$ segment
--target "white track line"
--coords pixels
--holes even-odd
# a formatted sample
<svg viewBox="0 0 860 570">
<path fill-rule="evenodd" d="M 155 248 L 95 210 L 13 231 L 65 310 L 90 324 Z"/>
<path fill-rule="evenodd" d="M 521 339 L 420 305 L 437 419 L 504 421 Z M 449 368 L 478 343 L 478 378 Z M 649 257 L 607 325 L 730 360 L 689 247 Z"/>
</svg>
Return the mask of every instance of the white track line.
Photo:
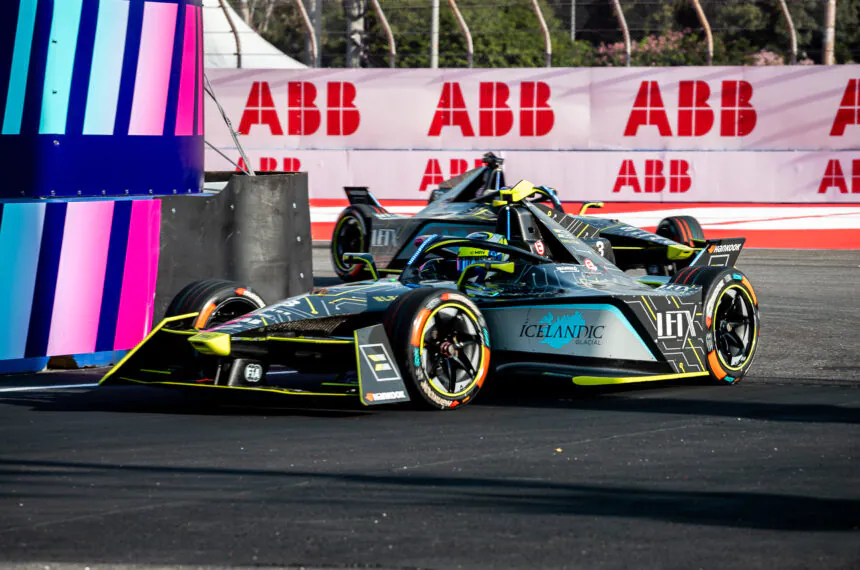
<svg viewBox="0 0 860 570">
<path fill-rule="evenodd" d="M 17 392 L 35 391 L 50 390 L 63 389 L 80 388 L 97 387 L 99 383 L 93 383 L 89 384 L 58 385 L 24 387 L 4 388 L 0 389 L 0 393 Z"/>
</svg>

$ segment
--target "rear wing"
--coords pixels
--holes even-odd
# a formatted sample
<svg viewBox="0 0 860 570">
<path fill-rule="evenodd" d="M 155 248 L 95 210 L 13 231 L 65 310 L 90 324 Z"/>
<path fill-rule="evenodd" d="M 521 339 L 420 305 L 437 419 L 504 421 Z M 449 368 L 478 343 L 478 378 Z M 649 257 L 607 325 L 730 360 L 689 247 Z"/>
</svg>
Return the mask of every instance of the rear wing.
<svg viewBox="0 0 860 570">
<path fill-rule="evenodd" d="M 345 186 L 344 189 L 350 205 L 366 205 L 374 207 L 381 211 L 378 213 L 387 213 L 387 212 L 369 190 L 369 187 L 359 187 Z"/>
<path fill-rule="evenodd" d="M 741 251 L 745 242 L 745 238 L 724 238 L 726 239 L 708 240 L 703 248 L 690 264 L 690 266 L 703 266 L 734 267 L 739 257 Z"/>
</svg>

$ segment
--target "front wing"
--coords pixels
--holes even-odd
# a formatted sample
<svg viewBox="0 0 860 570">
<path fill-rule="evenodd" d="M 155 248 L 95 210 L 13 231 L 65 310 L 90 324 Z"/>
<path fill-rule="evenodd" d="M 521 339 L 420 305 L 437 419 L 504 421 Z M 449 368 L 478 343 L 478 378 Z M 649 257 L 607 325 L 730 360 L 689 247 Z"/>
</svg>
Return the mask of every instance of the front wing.
<svg viewBox="0 0 860 570">
<path fill-rule="evenodd" d="M 165 319 L 137 346 L 103 377 L 99 385 L 131 384 L 197 388 L 228 389 L 296 396 L 329 397 L 359 397 L 364 405 L 374 405 L 410 401 L 382 324 L 356 330 L 353 338 L 255 337 L 245 334 L 232 337 L 223 333 L 202 332 L 192 327 L 197 312 Z M 298 374 L 296 368 L 310 374 Z"/>
</svg>

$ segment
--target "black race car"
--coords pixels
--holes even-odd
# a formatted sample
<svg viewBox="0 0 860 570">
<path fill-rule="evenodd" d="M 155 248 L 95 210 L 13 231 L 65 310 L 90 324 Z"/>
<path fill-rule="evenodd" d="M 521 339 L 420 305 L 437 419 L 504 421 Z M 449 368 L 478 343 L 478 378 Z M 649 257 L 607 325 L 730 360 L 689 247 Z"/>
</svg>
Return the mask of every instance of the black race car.
<svg viewBox="0 0 860 570">
<path fill-rule="evenodd" d="M 319 289 L 268 306 L 247 288 L 223 281 L 199 281 L 186 287 L 169 306 L 167 318 L 102 380 L 102 384 L 137 384 L 260 391 L 299 396 L 358 397 L 366 405 L 409 401 L 428 408 L 449 409 L 472 403 L 487 378 L 497 373 L 515 372 L 526 390 L 530 377 L 543 376 L 584 386 L 706 377 L 721 383 L 736 383 L 746 374 L 754 358 L 759 330 L 757 296 L 745 275 L 733 267 L 744 242 L 742 238 L 710 242 L 688 266 L 673 276 L 634 277 L 620 270 L 529 201 L 529 189 L 520 185 L 500 192 L 499 220 L 511 220 L 501 233 L 462 237 L 435 234 L 418 237 L 399 277 L 379 278 L 373 256 L 367 253 L 345 254 L 351 263 L 362 265 L 373 279 Z M 521 246 L 532 232 L 539 232 L 545 251 L 543 256 Z"/>
<path fill-rule="evenodd" d="M 345 187 L 350 204 L 340 215 L 335 225 L 331 242 L 332 263 L 337 273 L 344 280 L 353 281 L 367 278 L 368 273 L 362 264 L 353 264 L 344 259 L 345 254 L 351 252 L 367 252 L 372 254 L 382 273 L 399 273 L 415 250 L 414 240 L 418 235 L 438 233 L 461 237 L 477 231 L 493 231 L 496 226 L 507 222 L 498 218 L 499 210 L 506 204 L 499 196 L 506 184 L 501 159 L 490 153 L 484 156 L 484 165 L 444 182 L 432 192 L 428 206 L 413 216 L 390 214 L 365 187 Z M 673 275 L 688 265 L 705 244 L 704 234 L 697 220 L 689 215 L 666 218 L 659 223 L 655 234 L 619 221 L 584 215 L 589 208 L 603 206 L 597 202 L 585 203 L 578 214 L 566 214 L 554 190 L 541 186 L 529 194 L 529 201 L 602 255 L 612 254 L 608 260 L 623 270 L 642 268 L 655 275 Z M 543 235 L 529 236 L 527 248 L 540 255 L 543 247 Z"/>
</svg>

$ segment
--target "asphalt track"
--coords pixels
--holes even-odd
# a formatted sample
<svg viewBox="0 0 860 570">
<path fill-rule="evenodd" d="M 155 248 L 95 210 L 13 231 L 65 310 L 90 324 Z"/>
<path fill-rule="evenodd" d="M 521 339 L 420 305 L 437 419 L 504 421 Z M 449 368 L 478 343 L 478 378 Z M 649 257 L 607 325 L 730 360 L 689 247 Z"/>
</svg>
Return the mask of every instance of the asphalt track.
<svg viewBox="0 0 860 570">
<path fill-rule="evenodd" d="M 348 406 L 311 409 L 287 400 L 206 402 L 178 392 L 142 388 L 68 389 L 0 393 L 0 564 L 30 568 L 114 568 L 134 565 L 279 566 L 318 568 L 860 568 L 860 356 L 856 355 L 860 306 L 860 252 L 800 252 L 744 251 L 740 264 L 756 287 L 764 316 L 761 346 L 751 374 L 741 385 L 726 387 L 675 383 L 623 389 L 569 390 L 522 377 L 519 387 L 495 386 L 473 405 L 449 414 Z M 3 379 L 1 388 L 94 381 L 91 371 Z M 318 249 L 318 281 L 325 281 L 327 253 Z"/>
</svg>

